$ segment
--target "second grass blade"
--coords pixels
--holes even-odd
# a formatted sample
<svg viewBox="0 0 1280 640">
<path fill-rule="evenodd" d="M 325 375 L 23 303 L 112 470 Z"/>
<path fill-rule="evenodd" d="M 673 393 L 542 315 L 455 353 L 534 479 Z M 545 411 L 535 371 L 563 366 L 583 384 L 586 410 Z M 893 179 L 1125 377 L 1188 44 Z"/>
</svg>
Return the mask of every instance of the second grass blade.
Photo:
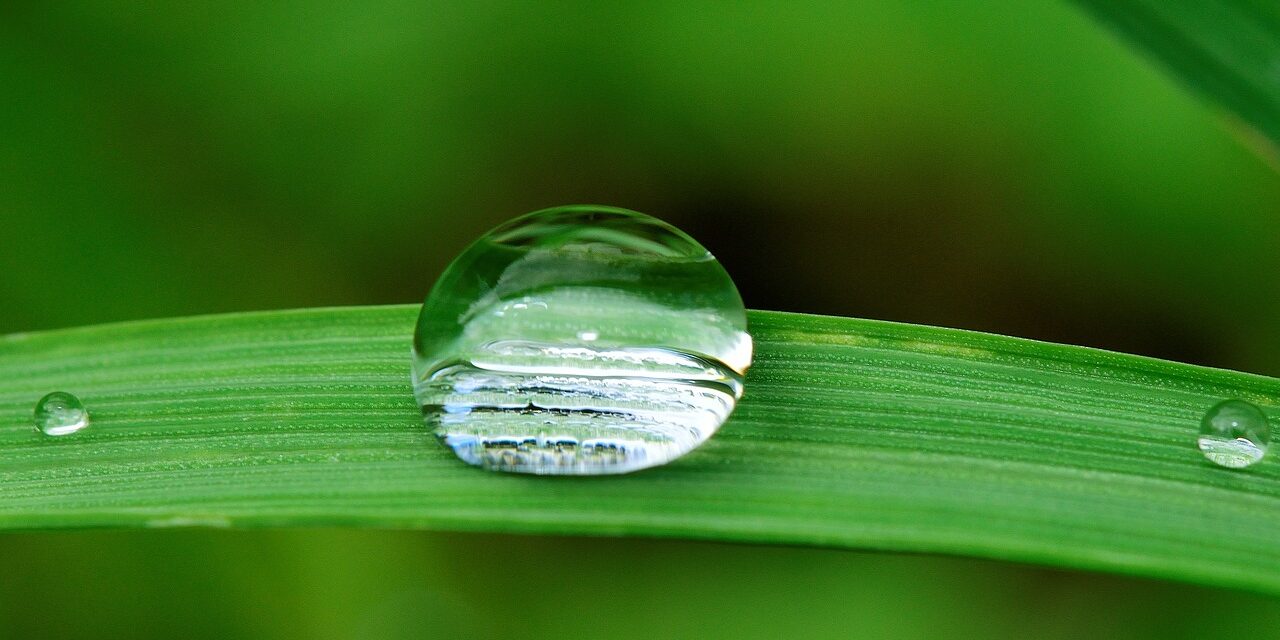
<svg viewBox="0 0 1280 640">
<path fill-rule="evenodd" d="M 1177 77 L 1203 96 L 1221 105 L 1270 139 L 1272 146 L 1280 142 L 1280 4 L 1255 0 L 1217 0 L 1206 2 L 1191 0 L 1075 0 L 1083 7 L 1162 63 Z"/>
</svg>

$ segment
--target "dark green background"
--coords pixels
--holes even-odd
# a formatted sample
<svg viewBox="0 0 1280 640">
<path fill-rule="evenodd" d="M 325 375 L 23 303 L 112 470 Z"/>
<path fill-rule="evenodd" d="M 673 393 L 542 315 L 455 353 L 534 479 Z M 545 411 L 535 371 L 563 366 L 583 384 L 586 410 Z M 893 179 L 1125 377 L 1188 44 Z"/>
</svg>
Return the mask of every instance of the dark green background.
<svg viewBox="0 0 1280 640">
<path fill-rule="evenodd" d="M 453 255 L 483 230 L 514 215 L 555 204 L 595 202 L 647 211 L 683 227 L 723 259 L 749 306 L 965 327 L 1280 375 L 1280 184 L 1274 163 L 1250 147 L 1250 134 L 1199 102 L 1068 3 L 842 2 L 706 5 L 685 2 L 428 4 L 385 2 L 228 3 L 157 8 L 107 3 L 0 3 L 0 333 L 202 312 L 418 301 Z M 1243 637 L 1280 629 L 1280 602 L 1248 594 L 964 560 L 690 543 L 358 531 L 206 532 L 15 533 L 0 537 L 0 637 L 651 637 Z"/>
</svg>

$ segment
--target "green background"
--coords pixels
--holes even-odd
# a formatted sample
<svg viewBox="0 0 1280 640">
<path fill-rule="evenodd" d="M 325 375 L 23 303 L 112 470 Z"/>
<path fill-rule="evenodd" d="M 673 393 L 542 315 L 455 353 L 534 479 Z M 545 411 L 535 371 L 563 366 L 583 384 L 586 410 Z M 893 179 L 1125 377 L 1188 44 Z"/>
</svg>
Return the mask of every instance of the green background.
<svg viewBox="0 0 1280 640">
<path fill-rule="evenodd" d="M 230 3 L 162 8 L 79 2 L 0 4 L 0 333 L 222 311 L 414 301 L 470 239 L 509 217 L 548 206 L 581 202 L 612 204 L 656 214 L 693 234 L 722 259 L 750 307 L 867 317 L 976 329 L 1280 375 L 1280 185 L 1274 160 L 1252 146 L 1247 131 L 1198 101 L 1074 7 L 1063 2 L 757 3 L 423 3 Z M 785 637 L 1241 637 L 1280 628 L 1280 602 L 1245 593 L 957 559 L 643 540 L 594 540 L 404 532 L 327 530 L 250 532 L 176 531 L 5 534 L 0 542 L 0 637 Z"/>
</svg>

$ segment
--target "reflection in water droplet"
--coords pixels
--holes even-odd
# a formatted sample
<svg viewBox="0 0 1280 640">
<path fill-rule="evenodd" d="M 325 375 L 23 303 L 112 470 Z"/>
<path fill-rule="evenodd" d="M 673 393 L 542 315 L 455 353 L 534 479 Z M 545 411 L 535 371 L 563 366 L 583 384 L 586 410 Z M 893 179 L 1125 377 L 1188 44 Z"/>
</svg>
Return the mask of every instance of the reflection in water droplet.
<svg viewBox="0 0 1280 640">
<path fill-rule="evenodd" d="M 620 473 L 662 464 L 692 450 L 712 435 L 734 409 L 752 353 L 743 303 L 727 272 L 703 247 L 683 233 L 653 217 L 617 208 L 576 206 L 541 211 L 513 220 L 484 236 L 458 257 L 432 289 L 419 318 L 414 343 L 414 389 L 429 426 L 463 461 L 493 469 L 540 474 L 597 474 Z"/>
<path fill-rule="evenodd" d="M 49 394 L 40 399 L 35 406 L 34 417 L 36 428 L 47 436 L 64 436 L 77 432 L 89 425 L 89 416 L 82 402 L 74 395 L 65 392 L 58 391 Z"/>
<path fill-rule="evenodd" d="M 1200 435 L 1197 441 L 1198 447 L 1209 460 L 1223 467 L 1242 468 L 1256 463 L 1264 457 L 1269 445 L 1269 429 L 1266 416 L 1258 407 L 1241 400 L 1226 400 L 1216 405 L 1207 412 L 1201 423 Z"/>
</svg>

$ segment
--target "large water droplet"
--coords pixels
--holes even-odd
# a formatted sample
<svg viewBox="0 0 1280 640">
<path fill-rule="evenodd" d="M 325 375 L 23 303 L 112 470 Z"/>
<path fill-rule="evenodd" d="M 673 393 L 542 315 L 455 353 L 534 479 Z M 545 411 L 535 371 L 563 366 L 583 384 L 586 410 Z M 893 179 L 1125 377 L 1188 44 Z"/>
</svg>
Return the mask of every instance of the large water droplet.
<svg viewBox="0 0 1280 640">
<path fill-rule="evenodd" d="M 1269 429 L 1266 416 L 1258 407 L 1241 400 L 1226 400 L 1212 407 L 1202 419 L 1200 433 L 1197 443 L 1199 448 L 1209 460 L 1221 466 L 1232 468 L 1243 468 L 1260 461 L 1265 455 L 1269 445 Z"/>
<path fill-rule="evenodd" d="M 48 394 L 39 400 L 35 406 L 34 419 L 36 428 L 47 436 L 64 436 L 80 431 L 89 425 L 90 421 L 88 413 L 80 399 L 69 393 L 58 391 Z"/>
<path fill-rule="evenodd" d="M 743 303 L 731 279 L 715 258 L 689 236 L 652 217 L 618 208 L 573 206 L 540 211 L 513 220 L 482 237 L 454 261 L 433 288 L 422 309 L 414 338 L 414 391 L 429 426 L 465 462 L 494 469 L 539 474 L 598 474 L 621 473 L 665 463 L 697 447 L 714 433 L 735 407 L 752 352 Z"/>
</svg>

